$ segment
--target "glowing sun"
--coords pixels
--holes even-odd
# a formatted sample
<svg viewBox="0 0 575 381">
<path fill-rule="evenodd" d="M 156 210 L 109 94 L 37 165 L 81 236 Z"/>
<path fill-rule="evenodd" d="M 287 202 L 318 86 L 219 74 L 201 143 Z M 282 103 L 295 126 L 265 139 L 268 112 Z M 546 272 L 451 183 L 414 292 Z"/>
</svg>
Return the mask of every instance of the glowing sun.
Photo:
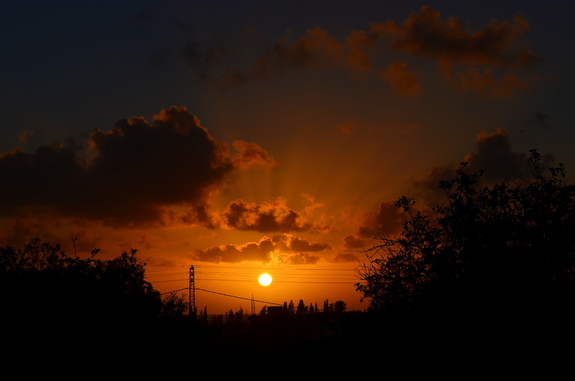
<svg viewBox="0 0 575 381">
<path fill-rule="evenodd" d="M 265 273 L 264 273 L 259 276 L 258 281 L 262 286 L 269 286 L 272 282 L 272 278 L 269 274 Z"/>
</svg>

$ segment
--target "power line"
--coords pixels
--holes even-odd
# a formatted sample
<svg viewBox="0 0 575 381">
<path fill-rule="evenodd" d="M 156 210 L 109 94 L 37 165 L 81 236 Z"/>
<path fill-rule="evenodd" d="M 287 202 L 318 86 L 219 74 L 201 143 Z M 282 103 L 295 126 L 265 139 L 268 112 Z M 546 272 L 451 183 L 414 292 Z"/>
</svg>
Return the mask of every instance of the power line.
<svg viewBox="0 0 575 381">
<path fill-rule="evenodd" d="M 244 300 L 248 300 L 261 303 L 275 305 L 283 305 L 283 303 L 277 303 L 265 301 L 258 300 L 234 295 L 223 293 L 218 292 L 204 289 L 195 287 L 196 291 L 197 290 L 206 292 L 220 295 L 235 298 Z M 189 288 L 181 288 L 183 289 L 174 290 L 169 292 L 165 292 L 160 295 L 163 295 L 168 294 L 176 292 L 185 290 L 189 290 Z"/>
<path fill-rule="evenodd" d="M 189 289 L 187 287 L 185 288 L 174 290 L 167 292 L 162 293 L 159 295 L 164 295 L 169 294 L 180 291 L 187 290 Z"/>
<path fill-rule="evenodd" d="M 198 290 L 202 291 L 216 294 L 245 300 L 253 300 L 256 302 L 267 304 L 278 305 L 283 305 L 283 303 L 279 303 L 269 302 L 265 301 L 257 300 L 250 298 L 242 297 L 228 294 L 212 291 L 199 288 L 196 288 L 196 290 Z"/>
</svg>

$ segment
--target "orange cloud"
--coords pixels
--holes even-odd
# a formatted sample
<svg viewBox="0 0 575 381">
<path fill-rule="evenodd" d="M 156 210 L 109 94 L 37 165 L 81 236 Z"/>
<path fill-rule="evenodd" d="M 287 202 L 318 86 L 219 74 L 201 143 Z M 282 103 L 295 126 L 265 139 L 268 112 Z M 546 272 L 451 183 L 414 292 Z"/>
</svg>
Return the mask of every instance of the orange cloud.
<svg viewBox="0 0 575 381">
<path fill-rule="evenodd" d="M 269 155 L 268 152 L 258 145 L 254 143 L 249 143 L 241 140 L 237 140 L 232 143 L 235 150 L 240 153 L 234 159 L 234 165 L 240 169 L 247 169 L 255 165 L 258 165 L 267 170 L 269 170 L 277 164 L 274 158 Z"/>
<path fill-rule="evenodd" d="M 305 239 L 286 234 L 271 237 L 264 236 L 257 242 L 250 242 L 240 245 L 231 244 L 218 246 L 204 250 L 195 250 L 193 254 L 194 259 L 206 262 L 213 262 L 217 263 L 222 262 L 235 263 L 245 261 L 249 261 L 260 262 L 265 264 L 270 262 L 288 264 L 311 264 L 316 263 L 322 257 L 316 253 L 324 252 L 331 249 L 330 245 L 326 243 L 312 243 Z"/>
</svg>

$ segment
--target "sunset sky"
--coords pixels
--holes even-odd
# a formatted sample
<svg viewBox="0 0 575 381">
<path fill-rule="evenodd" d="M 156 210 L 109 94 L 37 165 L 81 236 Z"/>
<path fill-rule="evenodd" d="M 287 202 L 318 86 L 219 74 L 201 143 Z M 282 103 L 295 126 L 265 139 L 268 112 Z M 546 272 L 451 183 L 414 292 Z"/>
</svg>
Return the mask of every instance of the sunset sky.
<svg viewBox="0 0 575 381">
<path fill-rule="evenodd" d="M 344 300 L 350 309 L 367 309 L 355 290 L 356 268 L 379 228 L 393 235 L 401 227 L 401 214 L 392 204 L 403 194 L 429 204 L 437 193 L 437 182 L 464 160 L 494 181 L 526 176 L 525 162 L 530 149 L 537 148 L 550 164 L 564 162 L 571 180 L 575 169 L 575 110 L 574 81 L 575 54 L 574 5 L 568 1 L 285 1 L 15 1 L 6 4 L 0 17 L 2 59 L 0 63 L 2 124 L 0 143 L 0 245 L 22 246 L 35 236 L 60 245 L 73 254 L 73 238 L 80 257 L 99 247 L 103 259 L 135 247 L 148 266 L 148 278 L 161 293 L 187 287 L 188 266 L 195 265 L 198 288 L 271 302 L 303 299 L 305 304 Z M 213 313 L 250 308 L 249 301 L 197 291 L 197 306 Z M 275 280 L 268 288 L 258 285 L 257 276 L 268 271 Z"/>
</svg>

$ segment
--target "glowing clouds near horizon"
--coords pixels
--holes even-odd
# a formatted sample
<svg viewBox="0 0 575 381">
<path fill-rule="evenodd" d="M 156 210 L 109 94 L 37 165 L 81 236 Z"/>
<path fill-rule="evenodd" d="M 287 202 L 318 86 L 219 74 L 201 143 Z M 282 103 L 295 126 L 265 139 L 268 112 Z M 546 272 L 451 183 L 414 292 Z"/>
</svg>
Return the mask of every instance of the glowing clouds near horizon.
<svg viewBox="0 0 575 381">
<path fill-rule="evenodd" d="M 258 281 L 260 285 L 264 286 L 268 286 L 272 283 L 272 279 L 271 275 L 267 274 L 268 273 L 263 273 L 258 277 Z"/>
</svg>

